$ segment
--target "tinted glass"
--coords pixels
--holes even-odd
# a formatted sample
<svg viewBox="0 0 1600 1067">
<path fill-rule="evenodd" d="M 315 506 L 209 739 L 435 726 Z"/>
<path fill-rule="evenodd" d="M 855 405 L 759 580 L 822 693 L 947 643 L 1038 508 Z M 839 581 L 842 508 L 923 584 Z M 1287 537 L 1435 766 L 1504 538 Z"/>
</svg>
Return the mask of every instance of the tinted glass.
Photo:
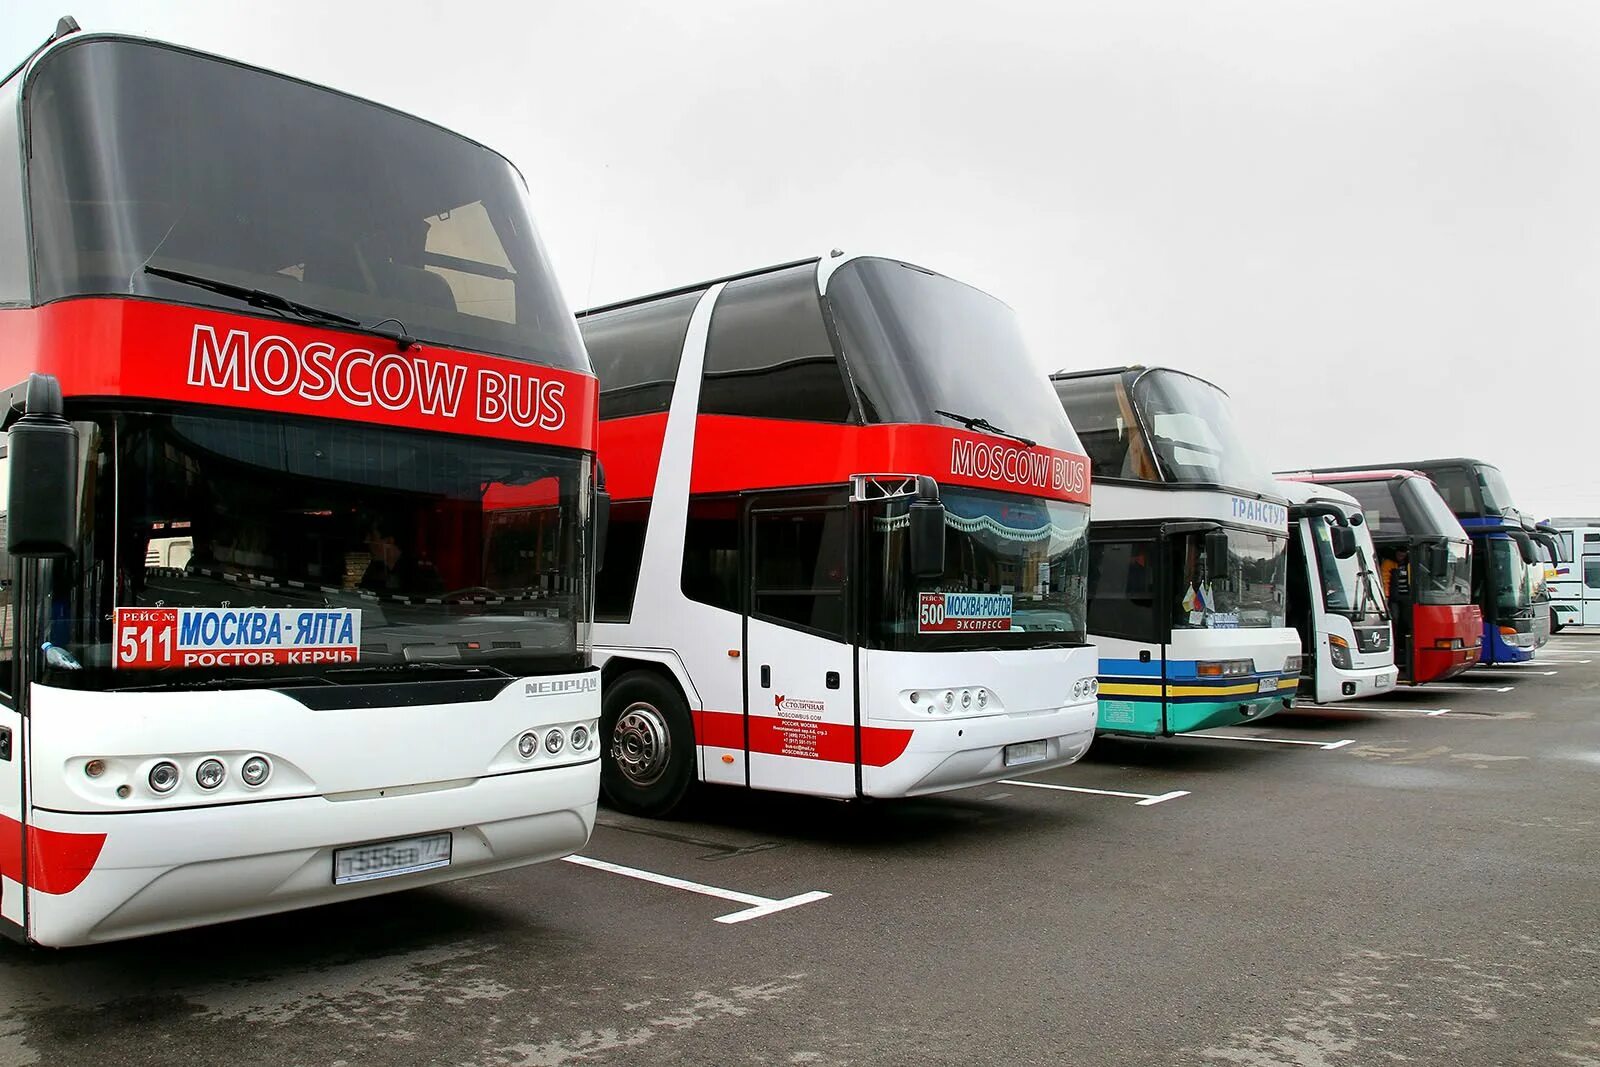
<svg viewBox="0 0 1600 1067">
<path fill-rule="evenodd" d="M 1221 390 L 1207 382 L 1168 370 L 1156 369 L 1141 374 L 1133 386 L 1133 398 L 1144 425 L 1151 436 L 1151 446 L 1167 481 L 1227 486 L 1278 498 L 1274 479 L 1260 465 L 1238 429 L 1228 397 Z"/>
<path fill-rule="evenodd" d="M 9 494 L 9 462 L 4 451 L 0 449 L 0 693 L 9 694 L 13 692 L 13 646 L 14 636 L 13 595 L 14 579 L 13 562 L 6 550 L 6 537 Z"/>
<path fill-rule="evenodd" d="M 52 639 L 85 668 L 55 672 L 52 683 L 95 688 L 153 684 L 161 672 L 113 666 L 112 608 L 308 608 L 352 615 L 359 624 L 358 662 L 269 667 L 246 665 L 172 667 L 187 679 L 285 675 L 360 681 L 365 670 L 425 661 L 492 666 L 514 675 L 580 668 L 588 645 L 589 594 L 582 557 L 590 475 L 588 459 L 475 440 L 297 419 L 128 414 L 84 425 L 83 523 L 79 556 L 73 563 L 53 565 Z M 387 671 L 370 679 L 395 680 Z"/>
<path fill-rule="evenodd" d="M 1156 609 L 1156 549 L 1153 541 L 1091 541 L 1088 556 L 1088 613 L 1090 634 L 1154 642 L 1161 638 Z"/>
<path fill-rule="evenodd" d="M 588 316 L 579 321 L 581 333 L 600 385 L 600 417 L 612 418 L 665 412 L 669 409 L 690 318 L 704 291 Z"/>
<path fill-rule="evenodd" d="M 752 579 L 752 614 L 832 635 L 845 635 L 845 591 L 849 512 L 845 506 L 797 510 L 755 511 L 752 515 L 753 574 Z"/>
<path fill-rule="evenodd" d="M 20 77 L 0 88 L 0 303 L 27 304 L 30 296 L 30 285 L 23 189 L 24 164 L 21 149 L 17 94 Z"/>
<path fill-rule="evenodd" d="M 595 579 L 595 616 L 599 621 L 625 622 L 629 619 L 639 576 L 650 511 L 650 501 L 613 502 L 610 513 L 603 564 Z"/>
<path fill-rule="evenodd" d="M 1521 552 L 1516 542 L 1508 538 L 1494 537 L 1486 540 L 1490 561 L 1491 589 L 1496 607 L 1502 612 L 1528 607 L 1531 603 L 1528 569 L 1522 558 Z"/>
<path fill-rule="evenodd" d="M 1101 376 L 1060 379 L 1053 383 L 1074 430 L 1090 459 L 1092 478 L 1160 481 L 1153 458 L 1136 421 L 1123 372 L 1116 372 Z"/>
<path fill-rule="evenodd" d="M 1588 588 L 1600 590 L 1600 560 L 1585 559 L 1583 565 L 1583 575 L 1584 585 Z"/>
<path fill-rule="evenodd" d="M 1477 469 L 1485 514 L 1503 515 L 1515 508 L 1507 485 L 1502 474 L 1497 468 L 1481 463 Z"/>
<path fill-rule="evenodd" d="M 848 261 L 828 280 L 827 301 L 866 422 L 958 425 L 935 413 L 939 409 L 985 419 L 1007 431 L 1061 451 L 1082 451 L 1044 373 L 1024 342 L 1014 311 L 984 292 L 948 278 L 895 261 L 869 258 Z"/>
<path fill-rule="evenodd" d="M 1424 470 L 1437 488 L 1447 507 L 1457 516 L 1472 516 L 1485 514 L 1478 500 L 1477 479 L 1467 467 L 1448 466 L 1438 467 L 1429 466 Z"/>
<path fill-rule="evenodd" d="M 822 317 L 813 264 L 729 283 L 716 301 L 710 323 L 700 401 L 701 413 L 842 423 L 852 419 L 850 394 Z"/>
<path fill-rule="evenodd" d="M 1386 608 L 1375 569 L 1376 565 L 1370 539 L 1356 534 L 1357 550 L 1354 555 L 1341 559 L 1336 555 L 1332 541 L 1332 525 L 1325 516 L 1314 516 L 1307 521 L 1310 528 L 1322 604 L 1327 611 L 1346 616 L 1363 623 L 1376 623 L 1387 619 Z"/>
<path fill-rule="evenodd" d="M 945 490 L 945 573 L 929 579 L 910 574 L 907 497 L 880 501 L 868 509 L 867 552 L 862 572 L 872 646 L 895 649 L 950 649 L 1058 647 L 1081 644 L 1086 640 L 1085 572 L 1088 516 L 1081 506 L 981 491 Z"/>
<path fill-rule="evenodd" d="M 1169 539 L 1169 572 L 1175 579 L 1169 609 L 1173 628 L 1265 628 L 1286 626 L 1287 538 L 1226 528 L 1226 557 L 1215 570 L 1208 549 L 1207 535 L 1199 532 L 1179 535 Z"/>
<path fill-rule="evenodd" d="M 39 300 L 82 294 L 130 294 L 241 311 L 236 299 L 146 274 L 145 263 L 264 290 L 371 323 L 394 316 L 423 340 L 586 371 L 587 359 L 529 216 L 521 179 L 503 157 L 434 126 L 365 102 L 256 70 L 147 43 L 90 39 L 60 48 L 43 60 L 27 90 L 32 156 L 30 183 Z"/>
<path fill-rule="evenodd" d="M 740 557 L 740 506 L 738 498 L 733 496 L 703 496 L 691 498 L 688 507 L 681 584 L 684 595 L 693 600 L 731 611 L 742 611 Z"/>
<path fill-rule="evenodd" d="M 1361 506 L 1366 524 L 1375 537 L 1398 536 L 1408 532 L 1396 493 L 1400 483 L 1396 479 L 1365 482 L 1339 482 L 1336 487 L 1356 498 Z"/>
</svg>

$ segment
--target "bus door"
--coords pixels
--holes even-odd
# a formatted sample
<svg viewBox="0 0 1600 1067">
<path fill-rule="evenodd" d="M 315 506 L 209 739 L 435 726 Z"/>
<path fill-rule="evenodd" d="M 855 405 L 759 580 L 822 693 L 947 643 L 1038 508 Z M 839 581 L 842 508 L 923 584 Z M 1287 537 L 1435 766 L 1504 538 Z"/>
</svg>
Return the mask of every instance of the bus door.
<svg viewBox="0 0 1600 1067">
<path fill-rule="evenodd" d="M 22 568 L 38 565 L 10 558 L 5 549 L 9 483 L 8 449 L 0 446 L 0 656 L 5 657 L 0 662 L 0 920 L 0 926 L 8 935 L 20 937 L 25 921 L 23 882 L 25 802 L 23 755 L 23 719 L 16 701 L 16 657 L 17 586 Z"/>
<path fill-rule="evenodd" d="M 751 497 L 747 513 L 747 590 L 744 651 L 746 667 L 746 743 L 749 786 L 828 796 L 849 797 L 857 794 L 856 695 L 855 662 L 846 597 L 851 515 L 844 495 L 799 495 Z"/>
<path fill-rule="evenodd" d="M 1579 623 L 1584 626 L 1600 626 L 1600 544 L 1586 544 L 1581 546 L 1584 550 L 1578 561 L 1570 565 L 1575 569 L 1582 568 L 1579 575 L 1581 579 L 1580 592 L 1582 612 Z"/>
</svg>

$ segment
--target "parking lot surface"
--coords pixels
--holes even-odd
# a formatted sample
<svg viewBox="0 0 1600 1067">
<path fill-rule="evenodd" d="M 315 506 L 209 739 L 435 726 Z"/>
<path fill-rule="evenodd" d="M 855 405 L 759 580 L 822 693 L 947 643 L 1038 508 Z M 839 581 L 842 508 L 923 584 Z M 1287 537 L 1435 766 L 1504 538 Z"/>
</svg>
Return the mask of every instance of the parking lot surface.
<svg viewBox="0 0 1600 1067">
<path fill-rule="evenodd" d="M 1600 633 L 1557 635 L 1533 665 L 1485 671 L 1361 704 L 1308 709 L 1211 736 L 1147 742 L 1101 738 L 1081 765 L 941 797 L 868 806 L 708 789 L 680 821 L 647 822 L 604 811 L 585 858 L 343 906 L 99 948 L 56 952 L 0 944 L 0 1064 L 118 1064 L 949 1064 L 1212 1065 L 1358 1067 L 1385 1064 L 1600 1066 Z"/>
</svg>

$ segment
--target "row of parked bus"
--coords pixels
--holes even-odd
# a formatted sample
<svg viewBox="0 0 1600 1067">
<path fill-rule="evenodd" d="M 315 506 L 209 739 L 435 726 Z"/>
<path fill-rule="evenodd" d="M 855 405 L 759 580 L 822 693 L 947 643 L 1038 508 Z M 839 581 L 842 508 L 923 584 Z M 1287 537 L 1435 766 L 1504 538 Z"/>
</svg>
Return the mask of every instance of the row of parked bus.
<svg viewBox="0 0 1600 1067">
<path fill-rule="evenodd" d="M 1043 375 L 1008 306 L 967 284 L 892 258 L 831 253 L 573 314 L 560 295 L 514 167 L 490 149 L 427 122 L 295 79 L 153 41 L 79 33 L 69 19 L 0 85 L 0 386 L 9 389 L 0 477 L 7 554 L 0 565 L 0 931 L 48 946 L 105 941 L 419 886 L 568 855 L 588 842 L 600 789 L 626 812 L 668 815 L 697 782 L 852 799 L 935 793 L 1073 763 L 1100 731 L 1160 737 L 1263 717 L 1303 700 L 1343 700 L 1531 655 L 1546 631 L 1531 581 L 1534 543 L 1492 466 L 1462 460 L 1270 475 L 1241 441 L 1224 391 L 1176 369 L 1133 367 Z"/>
</svg>

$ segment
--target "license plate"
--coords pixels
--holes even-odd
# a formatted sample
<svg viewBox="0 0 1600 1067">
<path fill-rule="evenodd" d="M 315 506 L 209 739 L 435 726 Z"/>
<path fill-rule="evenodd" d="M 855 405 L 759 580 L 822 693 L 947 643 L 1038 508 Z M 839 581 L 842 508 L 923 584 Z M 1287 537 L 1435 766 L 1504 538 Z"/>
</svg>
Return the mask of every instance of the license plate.
<svg viewBox="0 0 1600 1067">
<path fill-rule="evenodd" d="M 358 846 L 336 850 L 333 857 L 334 884 L 340 885 L 417 872 L 447 866 L 451 861 L 452 835 L 447 832 Z"/>
<path fill-rule="evenodd" d="M 1003 753 L 1004 766 L 1011 767 L 1042 761 L 1048 756 L 1048 742 L 1044 740 L 1037 740 L 1006 746 Z"/>
<path fill-rule="evenodd" d="M 1278 691 L 1279 685 L 1277 678 L 1265 678 L 1258 681 L 1258 693 L 1263 694 L 1274 694 Z"/>
</svg>

